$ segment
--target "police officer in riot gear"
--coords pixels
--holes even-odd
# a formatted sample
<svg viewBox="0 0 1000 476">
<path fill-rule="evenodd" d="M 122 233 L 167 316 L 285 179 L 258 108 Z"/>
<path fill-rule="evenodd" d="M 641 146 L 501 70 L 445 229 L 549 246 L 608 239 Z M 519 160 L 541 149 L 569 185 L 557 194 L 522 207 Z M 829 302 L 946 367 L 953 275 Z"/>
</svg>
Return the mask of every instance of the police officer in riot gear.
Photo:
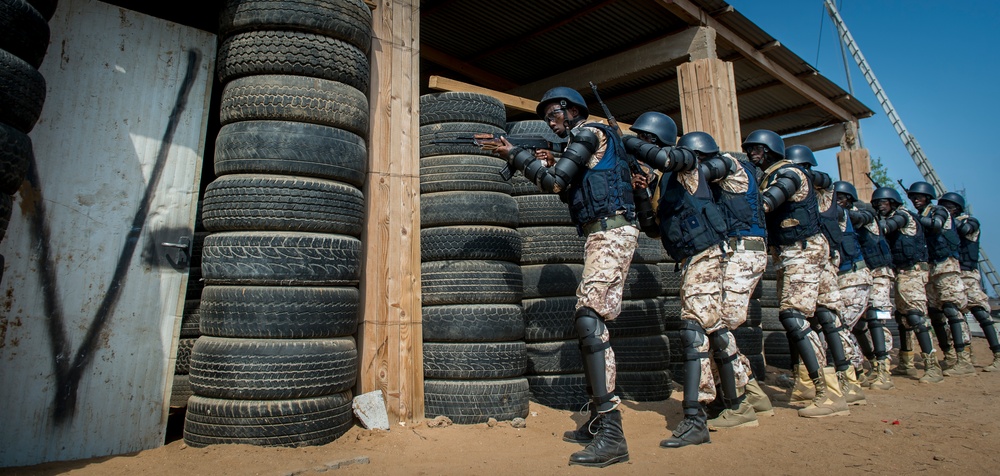
<svg viewBox="0 0 1000 476">
<path fill-rule="evenodd" d="M 600 467 L 629 460 L 628 446 L 623 433 L 619 398 L 615 393 L 615 361 L 605 321 L 615 319 L 620 312 L 623 289 L 638 235 L 630 172 L 621 141 L 613 129 L 603 124 L 586 122 L 589 111 L 581 95 L 571 88 L 557 87 L 546 92 L 535 110 L 555 134 L 570 139 L 560 158 L 555 160 L 512 145 L 504 139 L 495 152 L 545 192 L 558 193 L 563 202 L 568 204 L 571 216 L 581 236 L 586 236 L 584 272 L 577 293 L 578 300 L 575 321 L 590 397 L 591 416 L 580 429 L 566 432 L 563 439 L 588 444 L 584 449 L 571 455 L 569 464 Z"/>
<path fill-rule="evenodd" d="M 1000 371 L 1000 340 L 997 333 L 997 327 L 990 314 L 990 306 L 987 295 L 983 292 L 980 273 L 978 268 L 980 235 L 980 224 L 978 220 L 965 212 L 966 205 L 964 197 L 954 192 L 949 192 L 942 195 L 937 204 L 947 209 L 953 218 L 955 227 L 960 237 L 959 252 L 959 259 L 961 270 L 961 276 L 966 289 L 969 309 L 978 322 L 983 331 L 994 357 L 993 362 L 982 369 L 987 372 Z"/>
<path fill-rule="evenodd" d="M 800 356 L 802 363 L 798 368 L 813 383 L 815 390 L 811 404 L 798 411 L 801 417 L 821 417 L 850 414 L 834 369 L 825 369 L 825 353 L 817 335 L 813 333 L 809 321 L 815 317 L 818 294 L 817 283 L 829 257 L 829 246 L 820 229 L 817 197 L 810 174 L 803 168 L 785 159 L 785 150 L 782 138 L 772 131 L 759 130 L 750 133 L 742 146 L 752 162 L 766 168 L 763 181 L 760 186 L 770 245 L 778 249 L 780 306 L 779 317 L 785 329 L 790 348 Z"/>
<path fill-rule="evenodd" d="M 887 242 L 882 235 L 877 222 L 874 218 L 874 210 L 860 209 L 856 206 L 858 199 L 857 191 L 853 184 L 845 181 L 839 181 L 834 183 L 838 204 L 847 211 L 853 225 L 863 258 L 872 278 L 867 308 L 863 317 L 851 328 L 865 356 L 872 364 L 872 372 L 868 387 L 879 390 L 888 390 L 895 387 L 891 380 L 889 351 L 892 347 L 892 334 L 883 324 L 891 317 L 892 305 L 890 298 L 893 277 L 891 253 Z"/>
<path fill-rule="evenodd" d="M 972 363 L 968 328 L 964 318 L 964 313 L 967 306 L 967 297 L 964 284 L 961 279 L 961 268 L 958 260 L 960 240 L 949 212 L 944 207 L 934 205 L 930 202 L 937 196 L 933 186 L 927 182 L 919 181 L 913 183 L 906 193 L 920 215 L 919 219 L 923 227 L 928 251 L 929 271 L 927 289 L 928 308 L 932 323 L 945 356 L 944 376 L 964 376 L 976 374 Z M 950 330 L 955 350 L 949 345 L 948 336 Z"/>
<path fill-rule="evenodd" d="M 923 358 L 925 370 L 919 381 L 926 383 L 938 383 L 944 379 L 931 338 L 926 316 L 927 310 L 927 300 L 925 288 L 928 277 L 928 253 L 923 228 L 918 216 L 906 209 L 898 192 L 891 187 L 879 187 L 873 192 L 872 202 L 878 213 L 880 228 L 889 245 L 896 277 L 896 316 L 900 331 L 899 365 L 892 372 L 896 375 L 916 376 L 916 369 L 907 330 L 915 332 Z"/>
<path fill-rule="evenodd" d="M 721 317 L 722 284 L 724 273 L 726 230 L 724 214 L 714 200 L 709 184 L 713 174 L 723 175 L 723 170 L 712 170 L 703 162 L 700 167 L 694 152 L 683 147 L 659 146 L 651 126 L 670 120 L 666 115 L 656 112 L 648 112 L 641 115 L 630 128 L 640 136 L 624 138 L 626 150 L 643 162 L 666 174 L 661 185 L 661 195 L 657 210 L 663 246 L 676 261 L 683 264 L 681 291 L 682 320 L 681 339 L 685 355 L 682 405 L 684 416 L 669 438 L 661 442 L 661 447 L 674 448 L 710 442 L 704 404 L 711 400 L 699 398 L 705 395 L 714 396 L 715 390 L 708 350 L 713 350 L 720 376 L 723 398 L 731 410 L 743 409 L 750 414 L 747 423 L 757 424 L 752 407 L 744 404 L 745 397 L 737 392 L 735 369 L 732 362 L 737 358 L 735 341 Z"/>
<path fill-rule="evenodd" d="M 830 254 L 819 283 L 819 293 L 816 311 L 816 319 L 828 345 L 841 386 L 848 389 L 845 398 L 849 404 L 863 404 L 865 399 L 857 377 L 850 363 L 860 353 L 844 323 L 843 315 L 844 311 L 843 298 L 839 290 L 838 277 L 845 244 L 840 222 L 843 212 L 836 203 L 832 186 L 832 180 L 826 173 L 813 169 L 817 164 L 814 154 L 808 147 L 801 145 L 794 145 L 786 148 L 786 158 L 791 162 L 804 168 L 810 176 L 816 191 L 819 208 L 819 220 L 820 228 L 830 247 Z"/>
<path fill-rule="evenodd" d="M 756 178 L 759 169 L 746 161 L 741 161 L 727 154 L 720 154 L 720 149 L 714 138 L 706 132 L 695 131 L 686 134 L 680 138 L 678 145 L 696 151 L 716 202 L 726 219 L 728 248 L 732 252 L 725 264 L 723 284 L 722 319 L 731 333 L 746 321 L 750 297 L 762 276 L 767 264 L 765 220 Z M 718 387 L 716 399 L 708 406 L 709 424 L 710 429 L 732 428 L 756 425 L 757 416 L 775 414 L 770 401 L 753 375 L 749 361 L 736 347 L 715 360 L 716 366 L 731 365 L 737 367 L 733 374 L 737 376 L 737 391 L 745 396 L 745 403 L 733 409 L 733 396 L 726 396 L 726 385 Z M 722 361 L 732 355 L 737 355 L 731 364 Z M 735 347 L 735 339 L 730 342 Z"/>
</svg>

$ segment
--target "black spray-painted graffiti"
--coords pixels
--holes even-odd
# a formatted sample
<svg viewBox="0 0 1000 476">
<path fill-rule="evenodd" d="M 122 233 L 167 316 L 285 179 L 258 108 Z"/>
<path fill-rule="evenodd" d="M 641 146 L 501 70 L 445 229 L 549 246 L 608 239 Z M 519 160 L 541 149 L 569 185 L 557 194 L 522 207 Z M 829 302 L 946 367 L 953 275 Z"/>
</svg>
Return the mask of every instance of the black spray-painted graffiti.
<svg viewBox="0 0 1000 476">
<path fill-rule="evenodd" d="M 201 54 L 196 50 L 189 50 L 187 56 L 187 68 L 165 131 L 162 138 L 153 170 L 139 206 L 135 213 L 125 244 L 119 256 L 110 284 L 82 341 L 76 350 L 72 351 L 65 329 L 65 314 L 58 296 L 57 275 L 52 257 L 50 231 L 45 216 L 45 202 L 42 198 L 41 182 L 36 164 L 32 161 L 27 179 L 31 189 L 27 195 L 33 200 L 34 213 L 30 215 L 30 232 L 39 252 L 39 278 L 44 298 L 44 308 L 53 359 L 56 387 L 52 411 L 53 422 L 58 426 L 66 422 L 75 414 L 79 384 L 94 354 L 100 333 L 107 324 L 118 302 L 135 251 L 144 228 L 157 185 L 162 175 L 170 146 L 200 66 Z"/>
</svg>

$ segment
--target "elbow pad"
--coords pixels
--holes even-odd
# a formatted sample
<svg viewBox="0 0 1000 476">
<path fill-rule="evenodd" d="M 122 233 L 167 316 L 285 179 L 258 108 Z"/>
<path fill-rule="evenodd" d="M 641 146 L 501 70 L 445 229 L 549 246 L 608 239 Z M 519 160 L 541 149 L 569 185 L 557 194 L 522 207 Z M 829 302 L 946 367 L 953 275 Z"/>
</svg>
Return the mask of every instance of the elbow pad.
<svg viewBox="0 0 1000 476">
<path fill-rule="evenodd" d="M 901 229 L 906 226 L 907 222 L 907 218 L 899 214 L 894 214 L 894 215 L 880 222 L 880 225 L 884 234 L 892 233 Z"/>
<path fill-rule="evenodd" d="M 680 147 L 662 147 L 647 143 L 635 137 L 628 136 L 623 139 L 627 152 L 635 156 L 638 161 L 645 163 L 662 172 L 682 172 L 691 170 L 697 165 L 697 158 L 692 150 Z"/>
<path fill-rule="evenodd" d="M 975 232 L 979 230 L 980 225 L 977 219 L 971 217 L 958 223 L 957 230 L 962 236 L 967 235 Z"/>
<path fill-rule="evenodd" d="M 802 184 L 799 176 L 793 172 L 789 171 L 779 171 L 775 180 L 762 194 L 762 198 L 772 211 L 786 201 L 797 191 Z"/>
<path fill-rule="evenodd" d="M 709 182 L 714 182 L 726 177 L 735 171 L 734 168 L 736 164 L 735 161 L 724 156 L 718 155 L 702 162 L 699 166 L 701 172 Z"/>
<path fill-rule="evenodd" d="M 538 185 L 540 189 L 546 192 L 558 192 L 566 190 L 578 172 L 584 168 L 586 163 L 597 149 L 598 139 L 592 132 L 584 130 L 574 136 L 574 141 L 563 151 L 562 156 L 551 168 L 546 168 L 542 163 L 536 159 L 530 150 L 524 151 L 531 156 L 524 164 L 523 172 L 526 178 Z M 515 167 L 519 166 L 518 158 L 524 155 L 520 152 L 515 157 Z"/>
<path fill-rule="evenodd" d="M 918 218 L 920 223 L 926 231 L 935 232 L 940 232 L 943 228 L 944 223 L 941 218 L 932 213 L 932 216 L 922 216 Z"/>
<path fill-rule="evenodd" d="M 861 227 L 865 226 L 869 224 L 874 220 L 874 216 L 867 211 L 861 210 L 848 210 L 847 213 L 854 227 Z"/>
<path fill-rule="evenodd" d="M 831 177 L 827 174 L 823 172 L 815 170 L 807 170 L 811 177 L 814 187 L 818 189 L 825 190 L 829 189 L 832 185 L 832 181 Z"/>
</svg>

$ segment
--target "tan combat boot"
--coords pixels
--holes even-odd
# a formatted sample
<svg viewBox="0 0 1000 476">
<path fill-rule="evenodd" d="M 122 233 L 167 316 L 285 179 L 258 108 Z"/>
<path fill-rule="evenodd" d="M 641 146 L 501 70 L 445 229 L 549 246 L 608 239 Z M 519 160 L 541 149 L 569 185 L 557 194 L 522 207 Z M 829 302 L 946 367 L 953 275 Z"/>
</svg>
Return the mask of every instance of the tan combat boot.
<svg viewBox="0 0 1000 476">
<path fill-rule="evenodd" d="M 914 362 L 914 353 L 911 351 L 900 351 L 898 356 L 899 360 L 898 365 L 892 370 L 891 375 L 915 377 L 917 376 L 917 371 Z"/>
<path fill-rule="evenodd" d="M 708 428 L 712 430 L 736 428 L 756 427 L 759 426 L 758 420 L 755 411 L 748 398 L 744 398 L 737 409 L 726 408 L 715 418 L 707 421 Z"/>
<path fill-rule="evenodd" d="M 812 403 L 808 406 L 798 411 L 799 417 L 814 418 L 820 418 L 834 416 L 849 415 L 850 413 L 838 379 L 837 372 L 832 368 L 824 368 L 822 375 L 813 381 L 816 389 L 816 395 Z"/>
<path fill-rule="evenodd" d="M 944 376 L 964 376 L 975 375 L 976 371 L 971 361 L 971 351 L 968 347 L 957 354 L 957 363 L 948 369 L 943 371 Z"/>
<path fill-rule="evenodd" d="M 924 361 L 925 372 L 923 376 L 919 378 L 919 382 L 924 383 L 938 383 L 944 380 L 941 368 L 936 356 L 936 352 L 932 352 L 927 354 L 922 354 Z"/>
<path fill-rule="evenodd" d="M 849 366 L 847 370 L 837 373 L 839 382 L 845 398 L 847 405 L 867 405 L 866 397 L 859 383 L 854 366 Z"/>
<path fill-rule="evenodd" d="M 890 360 L 886 358 L 882 360 L 876 360 L 873 364 L 876 374 L 869 389 L 884 390 L 889 390 L 894 388 L 889 370 Z"/>
<path fill-rule="evenodd" d="M 797 364 L 795 367 L 795 385 L 792 390 L 789 403 L 793 405 L 799 404 L 808 405 L 815 397 L 815 389 L 804 364 Z"/>
<path fill-rule="evenodd" d="M 757 416 L 774 416 L 774 411 L 772 405 L 768 397 L 764 392 L 755 378 L 751 378 L 746 385 L 745 390 L 746 399 L 752 406 Z"/>
<path fill-rule="evenodd" d="M 942 370 L 952 369 L 958 362 L 958 357 L 956 352 L 954 348 L 948 350 L 943 353 L 943 360 L 939 361 L 939 364 Z"/>
<path fill-rule="evenodd" d="M 983 368 L 983 372 L 991 372 L 1000 371 L 1000 351 L 993 353 L 993 362 L 989 365 Z"/>
</svg>

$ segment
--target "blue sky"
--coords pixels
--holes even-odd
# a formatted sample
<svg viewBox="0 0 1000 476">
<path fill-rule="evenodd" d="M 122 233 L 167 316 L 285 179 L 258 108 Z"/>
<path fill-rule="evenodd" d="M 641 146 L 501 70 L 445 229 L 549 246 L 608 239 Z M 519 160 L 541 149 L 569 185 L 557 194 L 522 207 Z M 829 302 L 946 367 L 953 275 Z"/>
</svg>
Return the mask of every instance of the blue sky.
<svg viewBox="0 0 1000 476">
<path fill-rule="evenodd" d="M 948 191 L 965 190 L 966 199 L 983 225 L 983 245 L 995 266 L 1000 266 L 1000 146 L 995 142 L 1000 135 L 1000 52 L 995 45 L 996 26 L 1000 20 L 1000 2 L 984 0 L 963 0 L 948 2 L 922 0 L 836 0 L 843 19 L 907 129 L 917 139 Z M 822 0 L 727 0 L 732 6 L 846 91 L 848 86 L 835 27 L 825 12 Z M 876 114 L 860 122 L 864 146 L 887 166 L 890 176 L 908 184 L 923 178 L 848 52 L 848 64 L 855 96 Z M 816 153 L 821 168 L 836 175 L 836 148 Z"/>
</svg>

